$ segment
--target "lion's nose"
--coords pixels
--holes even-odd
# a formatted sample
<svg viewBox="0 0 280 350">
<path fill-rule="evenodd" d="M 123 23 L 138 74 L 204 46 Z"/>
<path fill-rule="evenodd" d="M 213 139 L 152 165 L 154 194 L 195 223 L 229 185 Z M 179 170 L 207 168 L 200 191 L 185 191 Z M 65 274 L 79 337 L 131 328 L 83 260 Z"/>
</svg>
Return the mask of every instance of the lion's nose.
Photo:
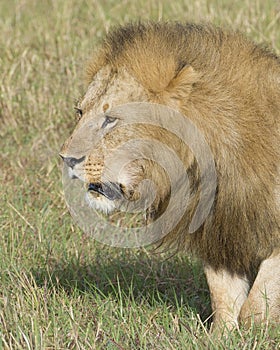
<svg viewBox="0 0 280 350">
<path fill-rule="evenodd" d="M 60 155 L 63 160 L 67 165 L 68 166 L 73 169 L 73 167 L 77 164 L 81 163 L 85 158 L 85 156 L 84 156 L 80 158 L 68 157 L 64 157 L 61 153 Z"/>
</svg>

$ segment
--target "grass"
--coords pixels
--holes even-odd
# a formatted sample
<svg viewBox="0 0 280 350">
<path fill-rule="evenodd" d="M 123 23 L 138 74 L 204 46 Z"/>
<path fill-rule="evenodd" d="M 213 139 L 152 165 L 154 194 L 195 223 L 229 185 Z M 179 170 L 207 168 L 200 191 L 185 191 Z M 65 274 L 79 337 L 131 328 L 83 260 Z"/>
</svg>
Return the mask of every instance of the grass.
<svg viewBox="0 0 280 350">
<path fill-rule="evenodd" d="M 144 250 L 122 250 L 103 246 L 81 232 L 72 221 L 64 202 L 61 181 L 61 165 L 57 155 L 63 141 L 70 133 L 75 124 L 73 108 L 74 102 L 84 89 L 82 76 L 85 62 L 102 36 L 113 25 L 140 18 L 212 21 L 217 24 L 240 29 L 258 42 L 266 41 L 279 53 L 280 41 L 280 7 L 277 1 L 246 0 L 233 2 L 228 0 L 131 1 L 65 0 L 52 1 L 18 0 L 1 0 L 0 5 L 0 67 L 1 75 L 0 98 L 0 176 L 1 180 L 0 211 L 0 349 L 243 349 L 280 349 L 280 329 L 271 329 L 265 325 L 261 328 L 233 334 L 219 342 L 211 339 L 207 333 L 208 317 L 211 313 L 208 291 L 200 263 L 182 254 L 166 260 L 166 256 L 151 256 Z"/>
</svg>

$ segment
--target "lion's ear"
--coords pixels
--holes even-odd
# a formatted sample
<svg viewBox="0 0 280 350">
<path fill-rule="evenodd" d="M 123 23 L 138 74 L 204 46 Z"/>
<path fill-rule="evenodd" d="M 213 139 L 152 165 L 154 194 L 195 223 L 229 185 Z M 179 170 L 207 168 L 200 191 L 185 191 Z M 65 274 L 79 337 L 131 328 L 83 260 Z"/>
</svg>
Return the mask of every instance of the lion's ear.
<svg viewBox="0 0 280 350">
<path fill-rule="evenodd" d="M 180 97 L 184 99 L 188 96 L 192 89 L 194 83 L 195 83 L 199 80 L 200 76 L 193 68 L 193 67 L 189 65 L 185 65 L 175 76 L 170 82 L 166 89 L 166 91 L 172 96 L 170 97 L 180 98 Z"/>
</svg>

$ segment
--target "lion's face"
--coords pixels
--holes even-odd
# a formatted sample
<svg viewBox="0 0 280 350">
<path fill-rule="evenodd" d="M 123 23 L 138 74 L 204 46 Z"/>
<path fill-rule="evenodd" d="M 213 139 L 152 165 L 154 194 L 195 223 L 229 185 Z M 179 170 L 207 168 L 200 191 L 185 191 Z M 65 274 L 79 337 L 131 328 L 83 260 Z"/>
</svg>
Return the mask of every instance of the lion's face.
<svg viewBox="0 0 280 350">
<path fill-rule="evenodd" d="M 144 149 L 133 150 L 130 145 L 130 154 L 133 154 L 134 159 L 130 159 L 126 149 L 118 152 L 119 159 L 114 158 L 105 162 L 121 144 L 133 138 L 141 138 L 146 137 L 152 132 L 152 128 L 139 125 L 125 125 L 124 115 L 115 115 L 112 111 L 116 106 L 132 102 L 144 102 L 149 100 L 148 92 L 124 69 L 117 72 L 107 66 L 102 68 L 95 77 L 77 108 L 77 111 L 80 115 L 80 119 L 73 133 L 62 147 L 61 154 L 68 169 L 69 177 L 83 181 L 87 189 L 87 202 L 95 209 L 108 213 L 114 210 L 123 199 L 136 200 L 138 195 L 137 186 L 142 180 L 156 173 L 156 166 L 150 161 L 138 159 L 137 152 L 141 154 L 146 153 Z"/>
<path fill-rule="evenodd" d="M 70 178 L 77 178 L 84 182 L 87 189 L 87 202 L 95 209 L 108 213 L 119 207 L 123 199 L 137 202 L 140 197 L 147 203 L 151 203 L 143 194 L 143 186 L 138 190 L 139 185 L 146 179 L 150 180 L 157 188 L 151 211 L 155 212 L 164 201 L 170 190 L 169 181 L 164 171 L 153 160 L 153 148 L 144 144 L 131 146 L 112 159 L 111 155 L 122 144 L 132 139 L 155 139 L 161 142 L 164 138 L 166 144 L 174 146 L 175 153 L 182 145 L 175 146 L 174 139 L 155 126 L 138 123 L 136 118 L 132 124 L 127 123 L 127 119 L 133 119 L 133 111 L 128 115 L 124 116 L 116 111 L 116 107 L 132 103 L 144 102 L 166 106 L 174 110 L 180 110 L 181 98 L 183 93 L 185 102 L 198 76 L 191 66 L 186 65 L 176 71 L 173 63 L 163 74 L 159 74 L 157 66 L 153 68 L 155 77 L 150 77 L 155 83 L 151 85 L 147 84 L 149 75 L 142 73 L 135 79 L 135 73 L 129 72 L 125 65 L 114 68 L 108 64 L 98 70 L 94 75 L 86 93 L 77 108 L 80 119 L 73 133 L 62 148 L 61 155 L 68 167 Z M 187 161 L 186 166 L 190 164 L 189 154 L 185 149 L 183 157 Z M 146 182 L 145 188 L 146 194 L 152 192 Z M 170 157 L 170 164 L 173 162 L 172 157 Z M 147 121 L 150 115 L 145 115 Z M 157 79 L 163 79 L 159 83 Z"/>
</svg>

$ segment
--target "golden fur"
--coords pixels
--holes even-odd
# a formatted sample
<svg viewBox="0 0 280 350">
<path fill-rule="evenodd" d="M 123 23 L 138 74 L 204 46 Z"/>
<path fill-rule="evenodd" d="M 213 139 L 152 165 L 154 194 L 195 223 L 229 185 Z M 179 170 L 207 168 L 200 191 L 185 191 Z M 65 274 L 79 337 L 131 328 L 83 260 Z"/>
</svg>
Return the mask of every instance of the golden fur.
<svg viewBox="0 0 280 350">
<path fill-rule="evenodd" d="M 167 23 L 130 24 L 113 30 L 105 38 L 99 50 L 88 66 L 87 73 L 89 89 L 81 101 L 80 107 L 83 111 L 83 116 L 72 136 L 62 148 L 63 157 L 83 157 L 83 146 L 77 146 L 79 130 L 85 121 L 89 120 L 94 113 L 100 113 L 116 105 L 136 101 L 155 102 L 169 106 L 181 112 L 194 122 L 203 132 L 213 154 L 218 178 L 218 184 L 213 209 L 203 226 L 191 235 L 185 233 L 190 222 L 185 216 L 176 228 L 163 240 L 168 246 L 176 245 L 193 252 L 213 271 L 226 271 L 231 275 L 253 280 L 262 262 L 280 247 L 280 216 L 279 212 L 280 182 L 279 168 L 280 160 L 280 59 L 265 47 L 258 45 L 236 32 L 226 31 L 206 25 Z M 198 199 L 195 192 L 199 187 L 199 172 L 195 160 L 190 156 L 184 160 L 192 180 L 193 196 L 193 206 L 189 213 L 193 211 Z M 102 168 L 102 155 L 107 149 L 90 154 L 85 161 L 88 165 L 95 163 L 99 175 Z M 155 176 L 162 191 L 158 204 L 168 198 L 165 179 L 160 186 L 160 173 Z M 122 140 L 129 137 L 131 131 L 115 136 L 118 140 L 106 140 L 114 147 Z M 157 138 L 166 136 L 157 134 L 157 131 L 144 129 L 140 132 L 142 136 L 150 132 Z M 175 148 L 183 155 L 185 151 L 182 146 L 174 141 Z M 279 305 L 280 301 L 280 281 L 276 286 Z M 87 181 L 96 181 L 93 174 Z M 95 154 L 101 155 L 98 163 Z M 154 166 L 150 163 L 141 166 Z"/>
</svg>

